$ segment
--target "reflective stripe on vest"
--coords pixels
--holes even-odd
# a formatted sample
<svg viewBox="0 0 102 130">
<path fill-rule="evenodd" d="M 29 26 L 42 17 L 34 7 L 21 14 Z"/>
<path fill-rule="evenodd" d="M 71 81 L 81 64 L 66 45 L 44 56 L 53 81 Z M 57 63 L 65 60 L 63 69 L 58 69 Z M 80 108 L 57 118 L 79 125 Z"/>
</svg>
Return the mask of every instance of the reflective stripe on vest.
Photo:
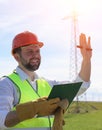
<svg viewBox="0 0 102 130">
<path fill-rule="evenodd" d="M 18 88 L 20 92 L 20 99 L 19 103 L 23 103 L 28 101 L 35 100 L 40 97 L 47 96 L 48 96 L 51 90 L 51 86 L 48 83 L 48 82 L 43 79 L 38 79 L 37 82 L 37 91 L 33 89 L 33 88 L 27 80 L 24 80 L 22 81 L 17 73 L 13 73 L 7 77 L 16 85 L 17 89 Z M 53 118 L 45 117 L 37 117 L 39 118 L 35 118 L 24 121 L 15 126 L 15 128 L 31 128 L 40 127 L 38 128 L 43 127 L 51 127 L 53 122 Z"/>
</svg>

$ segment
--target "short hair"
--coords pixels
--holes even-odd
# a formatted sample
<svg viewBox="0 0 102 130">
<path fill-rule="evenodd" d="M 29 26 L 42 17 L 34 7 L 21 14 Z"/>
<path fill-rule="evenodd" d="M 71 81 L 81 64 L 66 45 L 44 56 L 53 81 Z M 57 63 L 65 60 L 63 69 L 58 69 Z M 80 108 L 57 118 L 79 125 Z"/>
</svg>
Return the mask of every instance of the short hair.
<svg viewBox="0 0 102 130">
<path fill-rule="evenodd" d="M 13 54 L 17 53 L 20 54 L 21 52 L 21 47 L 17 48 L 13 50 Z"/>
</svg>

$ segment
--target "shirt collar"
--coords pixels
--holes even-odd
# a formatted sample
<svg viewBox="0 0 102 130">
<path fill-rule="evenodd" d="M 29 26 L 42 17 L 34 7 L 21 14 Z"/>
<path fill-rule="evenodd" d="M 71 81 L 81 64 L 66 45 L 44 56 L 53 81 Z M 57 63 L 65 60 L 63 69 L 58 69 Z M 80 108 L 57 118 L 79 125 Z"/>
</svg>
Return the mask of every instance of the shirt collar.
<svg viewBox="0 0 102 130">
<path fill-rule="evenodd" d="M 30 78 L 18 65 L 17 68 L 15 70 L 18 75 L 19 73 L 19 77 L 20 76 L 22 80 L 26 80 L 26 79 L 30 80 Z M 34 80 L 38 79 L 40 77 L 34 72 L 35 79 Z"/>
</svg>

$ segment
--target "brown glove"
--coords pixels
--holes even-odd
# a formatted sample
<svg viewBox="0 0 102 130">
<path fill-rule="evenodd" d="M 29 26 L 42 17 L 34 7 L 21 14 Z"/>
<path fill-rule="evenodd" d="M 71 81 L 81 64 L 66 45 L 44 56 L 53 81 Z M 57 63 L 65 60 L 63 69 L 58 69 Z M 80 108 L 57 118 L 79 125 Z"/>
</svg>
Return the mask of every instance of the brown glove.
<svg viewBox="0 0 102 130">
<path fill-rule="evenodd" d="M 59 98 L 51 99 L 52 100 L 47 100 L 43 98 L 41 98 L 35 101 L 27 102 L 28 103 L 19 104 L 16 106 L 16 110 L 18 118 L 20 121 L 24 121 L 24 120 L 33 118 L 36 114 L 41 116 L 45 116 L 52 115 L 55 111 L 58 106 L 58 102 L 61 100 Z"/>
<path fill-rule="evenodd" d="M 68 106 L 68 104 L 69 104 L 67 99 L 64 99 L 58 103 L 59 107 L 56 111 L 55 114 L 54 121 L 53 125 L 52 130 L 63 130 L 63 125 L 65 124 L 64 119 L 64 113 L 66 110 Z"/>
</svg>

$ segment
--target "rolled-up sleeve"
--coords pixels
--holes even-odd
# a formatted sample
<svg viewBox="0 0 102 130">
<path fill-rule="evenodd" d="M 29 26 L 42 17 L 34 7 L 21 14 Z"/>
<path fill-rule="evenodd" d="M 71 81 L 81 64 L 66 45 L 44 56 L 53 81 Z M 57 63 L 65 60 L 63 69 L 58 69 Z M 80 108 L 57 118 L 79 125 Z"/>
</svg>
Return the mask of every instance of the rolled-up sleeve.
<svg viewBox="0 0 102 130">
<path fill-rule="evenodd" d="M 90 82 L 86 82 L 78 75 L 75 80 L 71 82 L 69 81 L 61 81 L 51 80 L 53 81 L 49 80 L 48 81 L 49 83 L 52 87 L 57 84 L 61 84 L 72 83 L 79 82 L 83 82 L 76 96 L 79 96 L 85 92 L 89 87 L 91 82 L 89 81 Z"/>
<path fill-rule="evenodd" d="M 0 129 L 6 128 L 7 127 L 3 124 L 5 124 L 5 120 L 7 115 L 10 110 L 11 112 L 11 110 L 13 106 L 13 100 L 14 102 L 13 94 L 13 90 L 10 86 L 9 83 L 8 85 L 6 81 L 5 83 L 2 79 L 2 82 L 0 79 Z"/>
<path fill-rule="evenodd" d="M 8 128 L 4 125 L 6 117 L 8 113 L 9 112 L 5 110 L 4 112 L 4 110 L 0 110 L 0 130 Z"/>
<path fill-rule="evenodd" d="M 76 80 L 74 81 L 77 82 L 83 82 L 77 94 L 77 96 L 79 96 L 85 92 L 89 87 L 91 82 L 90 81 L 88 82 L 84 82 L 86 81 L 82 80 L 80 76 L 77 76 Z"/>
</svg>

